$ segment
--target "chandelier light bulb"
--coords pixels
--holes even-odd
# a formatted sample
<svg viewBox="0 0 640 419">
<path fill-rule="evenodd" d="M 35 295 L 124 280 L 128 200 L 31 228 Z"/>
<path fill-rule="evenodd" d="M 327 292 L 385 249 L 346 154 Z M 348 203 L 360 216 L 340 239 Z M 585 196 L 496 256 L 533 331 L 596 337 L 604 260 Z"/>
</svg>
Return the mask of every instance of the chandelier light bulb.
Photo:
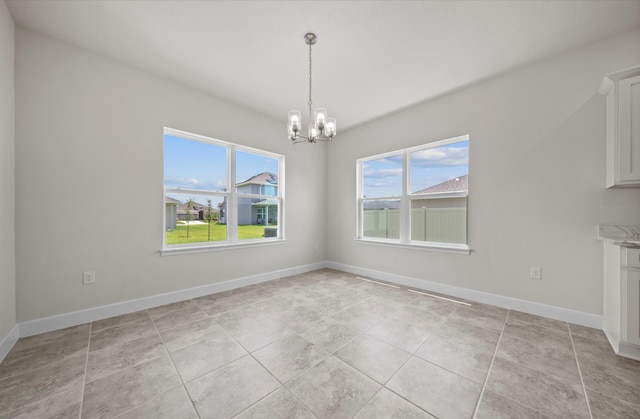
<svg viewBox="0 0 640 419">
<path fill-rule="evenodd" d="M 325 122 L 325 118 L 327 113 L 326 109 L 322 108 L 318 108 L 315 112 L 315 127 L 320 131 L 324 130 Z"/>
<path fill-rule="evenodd" d="M 327 118 L 325 126 L 325 135 L 331 139 L 332 139 L 336 132 L 336 122 L 335 118 Z"/>
<path fill-rule="evenodd" d="M 298 133 L 301 129 L 301 116 L 300 112 L 296 110 L 293 110 L 289 112 L 289 120 L 288 124 L 289 130 L 295 133 Z"/>
</svg>

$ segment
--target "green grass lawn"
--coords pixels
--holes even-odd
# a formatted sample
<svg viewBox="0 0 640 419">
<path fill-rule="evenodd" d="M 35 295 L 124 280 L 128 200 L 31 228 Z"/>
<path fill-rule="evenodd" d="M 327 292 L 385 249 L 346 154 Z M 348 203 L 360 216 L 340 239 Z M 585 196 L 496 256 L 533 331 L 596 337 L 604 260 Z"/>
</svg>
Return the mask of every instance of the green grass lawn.
<svg viewBox="0 0 640 419">
<path fill-rule="evenodd" d="M 178 244 L 222 241 L 227 239 L 226 230 L 227 226 L 211 222 L 210 239 L 208 235 L 208 224 L 189 224 L 189 237 L 187 237 L 187 228 L 186 224 L 178 224 L 174 230 L 170 231 L 166 231 L 166 245 Z M 240 225 L 238 228 L 238 237 L 240 240 L 247 239 L 252 239 L 263 238 L 264 234 L 264 226 L 258 225 Z"/>
</svg>

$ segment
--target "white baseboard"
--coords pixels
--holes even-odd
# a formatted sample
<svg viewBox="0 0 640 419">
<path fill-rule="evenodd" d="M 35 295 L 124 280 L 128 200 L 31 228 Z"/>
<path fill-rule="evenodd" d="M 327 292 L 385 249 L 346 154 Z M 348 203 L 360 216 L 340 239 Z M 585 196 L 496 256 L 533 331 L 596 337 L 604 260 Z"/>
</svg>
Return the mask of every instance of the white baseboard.
<svg viewBox="0 0 640 419">
<path fill-rule="evenodd" d="M 619 345 L 618 351 L 616 351 L 616 354 L 629 358 L 640 361 L 640 347 L 635 345 L 621 342 Z"/>
<path fill-rule="evenodd" d="M 20 337 L 24 337 L 61 329 L 128 313 L 216 293 L 272 280 L 315 270 L 327 267 L 325 261 L 311 264 L 243 277 L 230 280 L 172 292 L 92 308 L 21 322 L 18 326 Z"/>
<path fill-rule="evenodd" d="M 330 268 L 385 281 L 422 290 L 431 291 L 542 316 L 602 330 L 602 316 L 495 294 L 379 271 L 328 261 L 324 261 L 230 280 L 143 298 L 132 300 L 21 322 L 0 342 L 0 360 L 5 356 L 18 338 L 34 335 L 150 308 L 237 288 L 324 268 Z"/>
<path fill-rule="evenodd" d="M 611 346 L 616 354 L 622 356 L 636 360 L 640 362 L 640 346 L 633 344 L 629 343 L 621 342 L 620 335 L 611 330 L 604 330 L 605 334 Z"/>
<path fill-rule="evenodd" d="M 0 341 L 0 363 L 4 359 L 9 352 L 17 341 L 19 337 L 19 326 L 15 325 L 9 332 L 8 334 L 3 337 Z"/>
<path fill-rule="evenodd" d="M 510 309 L 589 327 L 603 329 L 603 320 L 602 316 L 525 300 L 445 284 L 374 270 L 328 261 L 325 267 L 364 276 L 418 289 L 446 294 L 452 296 Z"/>
</svg>

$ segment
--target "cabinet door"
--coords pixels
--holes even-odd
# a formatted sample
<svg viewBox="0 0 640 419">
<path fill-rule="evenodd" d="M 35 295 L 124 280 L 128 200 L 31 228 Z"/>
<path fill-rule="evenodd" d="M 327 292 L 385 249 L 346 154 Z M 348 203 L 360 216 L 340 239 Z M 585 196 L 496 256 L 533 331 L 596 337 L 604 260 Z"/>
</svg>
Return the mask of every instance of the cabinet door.
<svg viewBox="0 0 640 419">
<path fill-rule="evenodd" d="M 624 324 L 623 326 L 626 332 L 626 340 L 623 336 L 623 340 L 625 340 L 629 343 L 640 345 L 640 270 L 633 270 L 627 269 L 624 274 L 623 283 L 626 282 L 626 300 L 626 307 L 622 307 L 622 314 L 624 318 L 626 315 L 626 327 Z"/>
<path fill-rule="evenodd" d="M 619 115 L 617 123 L 619 124 L 618 173 L 620 182 L 640 181 L 640 75 L 620 80 L 619 85 L 619 100 L 618 107 Z"/>
</svg>

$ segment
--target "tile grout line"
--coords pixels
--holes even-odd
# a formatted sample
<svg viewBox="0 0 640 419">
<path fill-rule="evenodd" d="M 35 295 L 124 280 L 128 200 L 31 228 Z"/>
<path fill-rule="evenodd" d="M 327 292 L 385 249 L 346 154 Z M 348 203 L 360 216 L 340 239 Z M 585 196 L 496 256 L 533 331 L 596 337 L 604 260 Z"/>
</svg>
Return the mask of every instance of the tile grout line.
<svg viewBox="0 0 640 419">
<path fill-rule="evenodd" d="M 590 407 L 589 398 L 587 393 L 585 384 L 583 378 L 582 372 L 580 367 L 580 363 L 578 358 L 573 339 L 571 328 L 569 322 L 567 325 L 569 330 L 569 334 L 576 363 L 583 391 L 585 398 L 585 400 L 590 418 L 593 419 L 593 415 Z"/>
<path fill-rule="evenodd" d="M 87 352 L 85 362 L 85 366 L 81 396 L 80 400 L 79 419 L 82 419 L 82 414 L 84 402 L 84 398 L 86 385 L 87 372 L 88 368 L 88 362 L 90 350 L 91 341 L 91 337 L 93 322 L 89 322 L 89 329 L 87 347 Z"/>
<path fill-rule="evenodd" d="M 430 415 L 430 412 L 417 405 L 403 396 L 390 389 L 387 385 L 393 378 L 414 356 L 421 360 L 423 359 L 416 355 L 416 353 L 433 334 L 434 333 L 429 333 L 413 352 L 409 352 L 394 345 L 384 341 L 374 336 L 370 335 L 365 331 L 364 334 L 374 339 L 391 346 L 397 349 L 409 354 L 409 356 L 384 383 L 381 384 L 381 388 L 377 390 L 358 411 L 355 416 L 361 412 L 368 404 L 382 389 L 386 389 L 414 406 Z M 450 314 L 446 316 L 442 322 L 437 326 L 439 327 L 451 317 L 458 308 L 457 306 Z M 356 369 L 355 370 L 377 382 L 376 380 L 360 371 Z M 348 362 L 343 361 L 348 365 L 355 369 Z M 419 293 L 419 294 L 426 295 L 426 294 Z M 430 362 L 425 360 L 426 362 Z"/>
<path fill-rule="evenodd" d="M 235 360 L 229 362 L 221 366 L 198 377 L 197 379 L 212 372 L 223 368 L 231 363 L 243 358 L 246 356 L 250 356 L 256 362 L 269 374 L 280 384 L 277 388 L 267 394 L 255 402 L 251 404 L 233 416 L 236 417 L 262 401 L 273 394 L 277 391 L 282 388 L 286 389 L 282 383 L 272 374 L 270 370 L 263 365 L 258 359 L 254 357 L 252 353 L 229 332 L 225 327 L 218 323 L 214 317 L 207 312 L 205 312 L 208 318 L 209 318 L 216 324 L 221 327 L 225 334 L 240 346 L 247 354 Z M 254 352 L 259 350 L 269 345 L 268 344 L 255 350 Z M 256 302 L 247 304 L 243 307 L 256 303 Z M 282 338 L 276 340 L 276 342 L 279 340 L 284 339 Z M 288 393 L 292 394 L 291 392 Z"/>
<path fill-rule="evenodd" d="M 173 367 L 179 379 L 183 389 L 189 398 L 189 399 L 198 418 L 201 418 L 200 414 L 196 407 L 194 402 L 178 369 L 170 352 L 153 318 L 150 313 L 148 313 L 153 325 L 155 330 L 159 337 Z M 197 308 L 201 311 L 208 317 L 209 317 L 207 313 L 202 310 L 198 305 L 194 303 Z M 131 410 L 137 406 L 134 406 Z M 145 404 L 143 403 L 138 406 Z M 189 301 L 193 301 L 192 299 Z"/>
<path fill-rule="evenodd" d="M 366 375 L 339 358 L 335 354 L 341 349 L 346 346 L 358 337 L 367 333 L 353 328 L 351 328 L 359 333 L 343 345 L 334 352 L 330 352 L 326 350 L 321 346 L 308 341 L 323 351 L 327 353 L 327 357 L 311 366 L 306 370 L 301 372 L 284 383 L 281 383 L 279 379 L 264 365 L 246 348 L 232 336 L 230 335 L 241 347 L 246 350 L 248 354 L 276 380 L 280 385 L 279 387 L 266 395 L 259 400 L 242 410 L 238 415 L 256 405 L 280 389 L 283 389 L 291 395 L 315 417 L 318 417 L 309 406 L 308 406 L 286 387 L 286 384 L 291 382 L 323 362 L 330 358 L 334 358 L 343 363 L 360 374 Z M 340 324 L 344 324 L 332 318 L 332 315 L 322 316 L 316 324 L 328 319 L 332 319 Z M 289 336 L 296 335 L 307 342 L 307 340 L 301 336 L 299 332 L 293 331 L 293 334 Z M 276 342 L 272 342 L 257 349 L 253 352 L 256 352 Z M 338 311 L 338 313 L 353 307 L 353 305 Z M 385 385 L 381 385 L 380 389 L 373 394 L 371 398 L 381 389 Z M 286 336 L 275 341 L 287 338 L 288 336 Z M 360 410 L 366 406 L 366 402 L 365 404 Z M 367 376 L 369 378 L 376 382 L 372 378 Z M 368 403 L 370 399 L 366 401 Z"/>
<path fill-rule="evenodd" d="M 427 414 L 431 415 L 431 413 L 419 406 L 414 403 L 402 395 L 396 392 L 387 386 L 387 385 L 398 373 L 411 359 L 414 355 L 410 353 L 408 359 L 382 384 L 382 388 L 386 389 L 401 398 L 422 410 L 423 411 L 427 412 Z M 424 340 L 423 342 L 418 348 L 418 349 L 424 344 Z M 421 360 L 422 358 L 417 357 Z M 362 407 L 364 408 L 366 406 L 366 405 Z"/>
<path fill-rule="evenodd" d="M 205 314 L 206 318 L 212 321 L 223 330 L 223 333 L 228 337 L 236 342 L 246 353 L 246 354 L 223 365 L 210 371 L 205 372 L 193 378 L 191 381 L 198 380 L 204 376 L 244 357 L 251 354 L 241 343 L 237 341 L 233 335 L 225 328 L 217 322 L 213 315 L 210 314 L 201 307 L 194 301 L 195 306 L 202 312 Z M 153 317 L 149 316 L 150 317 L 155 329 L 159 336 L 174 368 L 182 384 L 182 386 L 189 398 L 199 419 L 201 417 L 190 394 L 182 377 L 173 359 L 173 357 L 155 323 Z M 180 328 L 193 322 L 188 322 L 167 330 L 172 330 Z M 197 344 L 197 342 L 193 344 L 178 348 L 177 350 L 181 350 L 190 346 Z M 136 408 L 136 406 L 121 413 L 121 415 Z M 150 400 L 154 400 L 162 396 L 160 395 Z M 245 306 L 251 304 L 246 304 L 239 309 Z"/>
<path fill-rule="evenodd" d="M 472 414 L 472 418 L 476 418 L 477 413 L 483 398 L 484 394 L 491 372 L 498 350 L 500 343 L 502 337 L 508 320 L 512 310 L 509 310 L 505 318 L 494 352 L 488 371 L 483 384 L 481 390 L 477 403 Z"/>
<path fill-rule="evenodd" d="M 239 415 L 255 406 L 282 388 L 291 395 L 315 417 L 317 417 L 310 408 L 303 402 L 292 392 L 286 387 L 286 384 L 292 381 L 333 355 L 319 346 L 318 347 L 327 353 L 329 356 L 323 360 L 315 364 L 306 370 L 293 377 L 285 383 L 281 383 L 279 379 L 264 365 L 243 345 L 225 328 L 217 322 L 213 317 L 206 313 L 211 319 L 223 329 L 225 333 L 247 352 L 247 355 L 254 359 L 258 364 L 280 384 L 278 387 L 242 410 L 232 417 L 236 417 Z M 275 341 L 258 348 L 252 352 L 256 352 L 274 343 L 291 336 L 296 335 L 303 339 L 298 332 L 292 330 L 293 334 L 279 338 Z M 222 366 L 216 369 L 222 368 L 225 366 Z"/>
<path fill-rule="evenodd" d="M 282 389 L 290 394 L 296 400 L 303 406 L 315 417 L 317 417 L 310 408 L 291 391 L 286 387 L 286 384 L 291 382 L 302 375 L 321 363 L 327 359 L 328 357 L 324 359 L 310 367 L 306 370 L 293 377 L 286 382 L 281 384 L 280 380 L 275 377 L 271 371 L 258 360 L 257 360 L 251 352 L 247 353 L 281 385 L 263 397 L 236 414 L 233 417 L 237 416 L 257 405 L 267 398 L 272 395 L 279 390 Z M 332 356 L 330 353 L 329 357 Z"/>
<path fill-rule="evenodd" d="M 355 413 L 352 417 L 353 418 L 357 417 L 364 408 L 368 406 L 370 402 L 381 390 L 386 389 L 386 387 L 382 383 L 379 388 L 371 395 Z M 356 369 L 344 361 L 336 357 L 338 359 L 343 362 L 347 365 L 352 368 L 359 373 L 362 374 L 373 381 L 377 384 L 381 384 L 375 380 L 362 372 Z"/>
</svg>

